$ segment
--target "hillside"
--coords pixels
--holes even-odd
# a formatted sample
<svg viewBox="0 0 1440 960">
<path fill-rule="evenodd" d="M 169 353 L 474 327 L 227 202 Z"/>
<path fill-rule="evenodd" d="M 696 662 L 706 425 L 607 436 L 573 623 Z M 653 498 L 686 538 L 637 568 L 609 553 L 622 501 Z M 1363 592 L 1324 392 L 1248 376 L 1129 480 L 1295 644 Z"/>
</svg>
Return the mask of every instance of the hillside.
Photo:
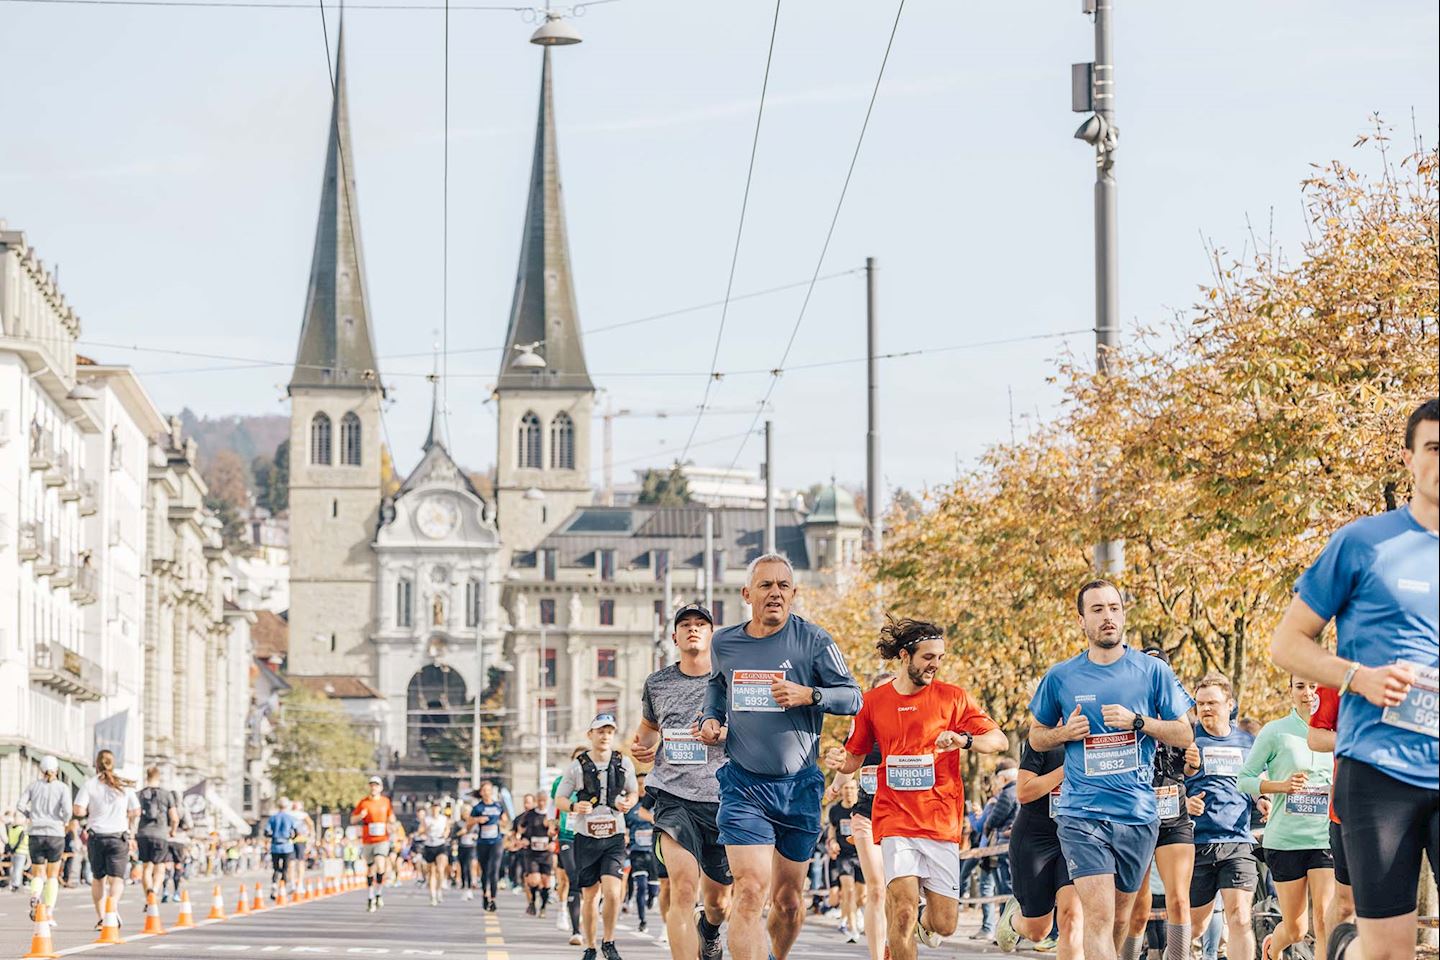
<svg viewBox="0 0 1440 960">
<path fill-rule="evenodd" d="M 257 453 L 272 458 L 278 445 L 289 436 L 289 418 L 284 415 L 233 415 L 213 418 L 197 416 L 187 407 L 179 414 L 185 434 L 194 437 L 198 444 L 203 468 L 210 463 L 219 451 L 228 449 L 236 453 L 248 468 Z M 247 477 L 248 484 L 253 491 L 253 477 Z"/>
</svg>

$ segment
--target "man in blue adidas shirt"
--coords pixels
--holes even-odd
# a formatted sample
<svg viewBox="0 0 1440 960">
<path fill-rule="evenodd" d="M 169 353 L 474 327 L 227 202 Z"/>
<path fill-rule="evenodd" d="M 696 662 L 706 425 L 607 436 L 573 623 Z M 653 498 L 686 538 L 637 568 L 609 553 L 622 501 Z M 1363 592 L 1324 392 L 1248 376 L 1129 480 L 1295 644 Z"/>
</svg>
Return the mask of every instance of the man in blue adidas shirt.
<svg viewBox="0 0 1440 960">
<path fill-rule="evenodd" d="M 724 740 L 729 762 L 716 772 L 719 789 L 718 827 L 734 879 L 728 941 L 733 960 L 763 960 L 767 934 L 761 915 L 769 891 L 771 906 L 768 925 L 770 953 L 777 960 L 785 960 L 803 921 L 803 892 L 809 861 L 821 832 L 820 809 L 825 777 L 816 764 L 824 714 L 856 715 L 863 697 L 832 637 L 822 629 L 789 612 L 796 593 L 793 568 L 783 555 L 765 554 L 751 562 L 743 597 L 753 610 L 751 621 L 715 632 L 711 648 L 712 671 L 697 736 L 709 746 Z"/>
<path fill-rule="evenodd" d="M 1217 894 L 1221 896 L 1229 935 L 1230 955 L 1250 958 L 1256 954 L 1250 906 L 1258 881 L 1258 865 L 1253 852 L 1254 836 L 1250 830 L 1252 799 L 1239 789 L 1238 776 L 1255 740 L 1231 721 L 1235 704 L 1230 679 L 1213 672 L 1200 679 L 1195 692 L 1198 723 L 1194 729 L 1194 742 L 1186 751 L 1185 765 L 1187 806 L 1194 823 L 1195 860 L 1190 884 L 1191 930 L 1203 930 L 1208 923 Z"/>
<path fill-rule="evenodd" d="M 1400 509 L 1354 521 L 1337 532 L 1295 586 L 1295 596 L 1272 640 L 1275 663 L 1297 677 L 1338 688 L 1340 703 L 1335 752 L 1338 759 L 1333 794 L 1354 893 L 1361 953 L 1368 960 L 1414 957 L 1418 881 L 1423 850 L 1440 880 L 1440 731 L 1437 725 L 1437 669 L 1440 663 L 1440 542 L 1440 399 L 1422 403 L 1407 420 L 1402 458 L 1412 480 L 1412 500 Z M 1330 935 L 1329 956 L 1342 959 L 1358 928 L 1342 922 Z M 1330 620 L 1336 621 L 1337 651 L 1332 654 L 1316 641 Z"/>
<path fill-rule="evenodd" d="M 1114 960 L 1124 932 L 1132 901 L 1146 880 L 1158 836 L 1159 820 L 1152 780 L 1156 740 L 1179 748 L 1190 745 L 1193 733 L 1184 717 L 1193 702 L 1166 663 L 1124 645 L 1125 606 L 1117 587 L 1098 579 L 1083 586 L 1075 599 L 1080 625 L 1089 643 L 1088 649 L 1048 670 L 1029 705 L 1033 718 L 1028 742 L 1038 752 L 1065 746 L 1065 774 L 1055 811 L 1058 838 L 1083 909 L 1086 960 Z"/>
</svg>

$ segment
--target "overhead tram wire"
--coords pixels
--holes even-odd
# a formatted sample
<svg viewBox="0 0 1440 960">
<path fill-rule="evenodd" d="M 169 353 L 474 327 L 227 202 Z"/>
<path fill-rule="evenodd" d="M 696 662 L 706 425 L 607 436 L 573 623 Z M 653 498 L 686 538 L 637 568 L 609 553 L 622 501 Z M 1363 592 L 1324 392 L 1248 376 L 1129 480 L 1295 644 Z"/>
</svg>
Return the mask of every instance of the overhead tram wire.
<svg viewBox="0 0 1440 960">
<path fill-rule="evenodd" d="M 747 167 L 747 171 L 725 293 L 710 364 L 710 374 L 706 379 L 701 403 L 677 462 L 683 462 L 707 409 L 709 397 L 716 381 L 715 370 L 726 324 L 743 235 L 765 105 L 782 0 L 775 0 L 775 4 L 759 101 Z"/>
<path fill-rule="evenodd" d="M 448 396 L 448 268 L 449 264 L 448 247 L 448 185 L 450 137 L 449 112 L 450 90 L 449 38 L 450 2 L 445 0 L 444 14 L 443 93 L 443 152 L 442 175 L 442 338 L 440 394 L 441 412 L 445 441 L 447 445 L 451 442 Z"/>
<path fill-rule="evenodd" d="M 809 285 L 782 355 L 751 425 L 752 432 L 758 425 L 763 412 L 767 409 L 780 375 L 783 371 L 804 318 L 843 207 L 878 95 L 905 6 L 906 0 L 899 0 L 895 16 L 861 127 L 833 214 Z M 741 442 L 730 465 L 730 469 L 734 469 L 749 439 L 748 434 Z"/>
<path fill-rule="evenodd" d="M 153 7 L 176 9 L 190 8 L 203 9 L 312 9 L 314 4 L 305 0 L 0 0 L 0 3 L 42 5 Z M 446 10 L 445 5 L 433 3 L 406 4 L 402 3 L 367 2 L 347 3 L 349 9 L 408 12 L 429 12 Z M 452 10 L 466 12 L 506 12 L 532 14 L 539 9 L 533 5 L 499 5 L 458 3 L 450 6 Z M 614 0 L 590 0 L 573 6 L 571 11 L 580 11 L 589 6 L 618 1 Z"/>
</svg>

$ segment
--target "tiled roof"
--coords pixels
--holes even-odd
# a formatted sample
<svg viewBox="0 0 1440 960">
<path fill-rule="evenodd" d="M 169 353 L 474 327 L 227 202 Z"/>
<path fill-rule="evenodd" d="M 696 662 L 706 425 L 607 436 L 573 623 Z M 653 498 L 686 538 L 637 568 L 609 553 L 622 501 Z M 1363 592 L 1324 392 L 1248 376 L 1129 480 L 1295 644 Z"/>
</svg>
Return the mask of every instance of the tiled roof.
<svg viewBox="0 0 1440 960">
<path fill-rule="evenodd" d="M 283 658 L 288 655 L 288 623 L 278 615 L 268 610 L 256 611 L 257 618 L 255 623 L 251 625 L 250 631 L 255 650 L 255 657 L 265 660 L 277 655 Z"/>
<path fill-rule="evenodd" d="M 334 675 L 299 676 L 287 674 L 287 679 L 292 686 L 302 687 L 335 699 L 380 699 L 381 695 L 373 688 L 358 677 Z"/>
<path fill-rule="evenodd" d="M 578 509 L 540 544 L 540 549 L 555 550 L 560 567 L 592 566 L 597 549 L 615 549 L 617 568 L 648 565 L 651 551 L 669 550 L 671 569 L 702 566 L 706 508 L 697 506 L 663 507 L 648 506 L 606 507 L 591 506 Z M 725 569 L 741 569 L 762 552 L 765 517 L 764 509 L 720 507 L 709 510 L 714 518 L 715 550 L 722 552 Z M 809 569 L 801 516 L 796 510 L 784 509 L 775 511 L 777 551 L 786 555 L 797 569 Z M 516 554 L 515 566 L 533 566 L 534 554 Z"/>
</svg>

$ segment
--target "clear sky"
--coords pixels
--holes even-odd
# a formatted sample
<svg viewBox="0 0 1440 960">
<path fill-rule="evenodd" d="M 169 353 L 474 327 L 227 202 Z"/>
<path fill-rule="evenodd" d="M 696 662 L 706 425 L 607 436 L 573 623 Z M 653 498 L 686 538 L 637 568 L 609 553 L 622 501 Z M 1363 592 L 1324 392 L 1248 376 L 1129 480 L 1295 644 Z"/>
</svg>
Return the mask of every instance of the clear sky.
<svg viewBox="0 0 1440 960">
<path fill-rule="evenodd" d="M 38 5 L 0 0 L 0 58 L 7 75 L 0 140 L 0 214 L 61 271 L 62 288 L 82 316 L 85 354 L 135 365 L 161 408 L 211 414 L 284 412 L 313 240 L 330 97 L 319 8 L 266 10 Z M 1082 118 L 1069 112 L 1069 63 L 1091 59 L 1094 33 L 1077 0 L 995 4 L 908 0 L 871 124 L 823 274 L 880 258 L 881 349 L 902 351 L 1082 329 L 1076 336 L 892 360 L 882 365 L 884 472 L 888 487 L 942 484 L 1012 428 L 1052 414 L 1057 394 L 1044 380 L 1065 348 L 1088 357 L 1093 343 L 1092 150 L 1070 136 Z M 1350 146 L 1378 110 L 1408 151 L 1413 122 L 1428 145 L 1437 131 L 1437 7 L 1412 0 L 1216 0 L 1200 3 L 1116 0 L 1122 311 L 1127 323 L 1160 321 L 1194 301 L 1209 272 L 1202 237 L 1239 253 L 1253 228 L 1294 252 L 1305 235 L 1298 186 L 1312 162 L 1372 160 Z M 582 326 L 595 328 L 720 299 L 725 291 L 773 6 L 759 0 L 708 3 L 625 0 L 591 7 L 576 21 L 587 42 L 555 52 L 561 158 Z M 354 148 L 373 325 L 393 399 L 386 425 L 402 471 L 417 460 L 428 417 L 428 350 L 442 324 L 442 13 L 350 9 L 346 33 Z M 486 404 L 511 299 L 534 127 L 540 54 L 520 13 L 455 11 L 450 18 L 449 345 L 451 448 L 474 468 L 494 461 L 494 406 Z M 815 266 L 895 12 L 894 0 L 784 0 L 735 293 L 808 280 Z M 720 312 L 711 309 L 587 336 L 586 353 L 604 405 L 676 415 L 616 420 L 616 477 L 679 453 L 704 388 Z M 855 364 L 787 372 L 774 392 L 778 479 L 788 486 L 865 477 L 865 367 Z M 817 283 L 788 366 L 864 356 L 864 281 L 853 275 Z M 804 287 L 733 304 L 716 364 L 719 370 L 773 369 L 799 313 Z M 739 444 L 750 416 L 715 412 L 699 425 L 692 457 L 705 465 L 756 465 L 761 443 Z M 729 375 L 711 391 L 713 405 L 754 410 L 768 375 Z M 217 372 L 215 362 L 99 345 L 122 344 L 282 362 Z"/>
</svg>

